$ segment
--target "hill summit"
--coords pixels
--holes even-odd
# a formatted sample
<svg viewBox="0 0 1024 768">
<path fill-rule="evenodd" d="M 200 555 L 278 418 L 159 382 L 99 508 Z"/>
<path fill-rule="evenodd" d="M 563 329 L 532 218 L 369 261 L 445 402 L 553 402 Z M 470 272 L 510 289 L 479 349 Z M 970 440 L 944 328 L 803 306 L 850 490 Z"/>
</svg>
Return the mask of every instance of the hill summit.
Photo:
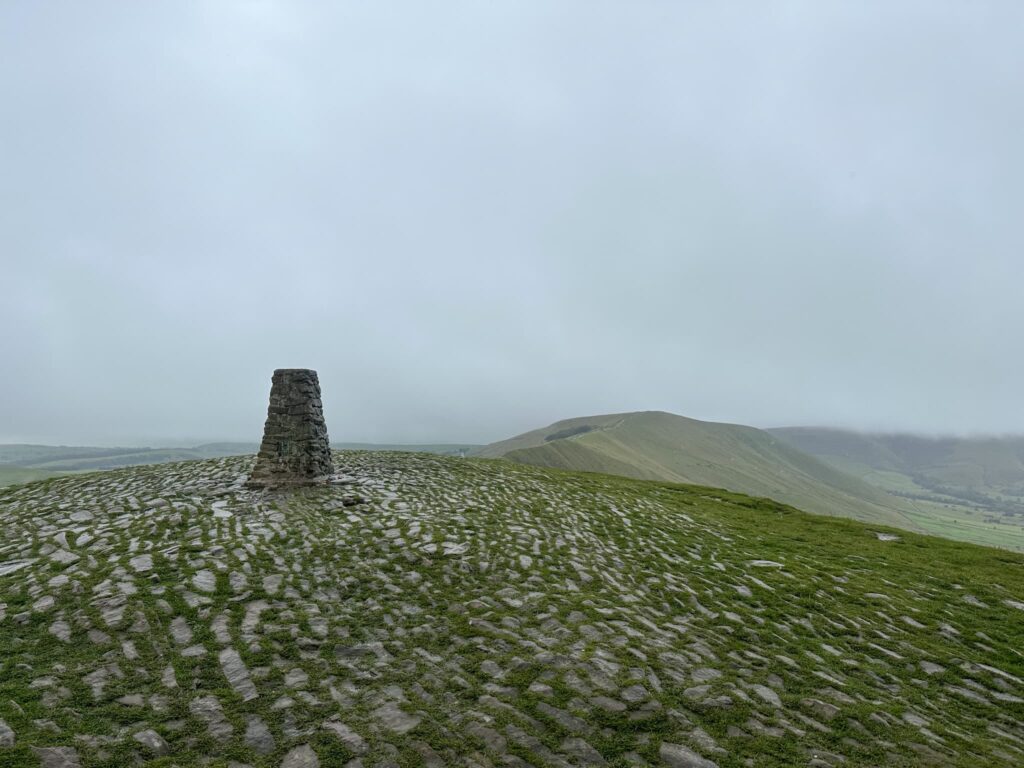
<svg viewBox="0 0 1024 768">
<path fill-rule="evenodd" d="M 67 477 L 0 490 L 0 764 L 14 766 L 234 765 L 294 768 L 426 766 L 659 766 L 701 768 L 748 766 L 1019 765 L 1024 761 L 1024 659 L 1018 643 L 1024 608 L 1024 558 L 1013 554 L 802 513 L 774 502 L 714 490 L 424 454 L 335 453 L 336 484 L 279 494 L 245 488 L 252 458 L 226 458 Z"/>
<path fill-rule="evenodd" d="M 905 514 L 905 503 L 872 486 L 829 465 L 765 431 L 746 426 L 702 421 L 657 410 L 573 418 L 484 447 L 476 454 L 485 457 L 501 457 L 524 464 L 621 475 L 626 477 L 706 485 L 774 499 L 819 514 L 831 514 L 918 530 L 918 525 Z"/>
</svg>

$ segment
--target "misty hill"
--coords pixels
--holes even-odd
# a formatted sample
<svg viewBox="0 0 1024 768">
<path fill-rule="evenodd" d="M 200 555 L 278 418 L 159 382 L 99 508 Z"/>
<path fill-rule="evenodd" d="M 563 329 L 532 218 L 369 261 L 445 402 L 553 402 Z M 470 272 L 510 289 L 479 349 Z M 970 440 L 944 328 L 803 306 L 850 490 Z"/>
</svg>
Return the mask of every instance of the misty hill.
<svg viewBox="0 0 1024 768">
<path fill-rule="evenodd" d="M 352 452 L 335 455 L 341 483 L 285 494 L 245 489 L 252 457 L 224 458 L 75 475 L 0 490 L 0 764 L 7 766 L 248 765 L 260 768 L 334 766 L 687 766 L 691 768 L 1020 765 L 1024 758 L 1024 659 L 1018 650 L 1024 606 L 1024 558 L 1015 554 L 799 512 L 775 502 L 720 491 L 495 462 L 413 454 Z"/>
<path fill-rule="evenodd" d="M 31 468 L 56 472 L 84 471 L 208 458 L 252 452 L 256 450 L 256 444 L 232 443 L 219 443 L 186 448 L 61 446 L 14 444 L 0 445 L 0 468 L 9 467 Z"/>
<path fill-rule="evenodd" d="M 259 447 L 258 443 L 236 442 L 219 442 L 179 448 L 56 446 L 21 444 L 0 445 L 0 485 L 43 477 L 47 474 L 101 470 L 132 466 L 255 454 Z M 387 451 L 421 452 L 460 456 L 481 447 L 469 444 L 400 444 L 332 443 L 332 448 Z M 41 470 L 38 474 L 16 470 Z"/>
<path fill-rule="evenodd" d="M 355 450 L 426 453 L 449 456 L 465 456 L 478 450 L 483 447 L 478 444 L 450 443 L 415 444 L 389 444 L 346 442 L 331 442 L 331 448 L 337 450 Z"/>
<path fill-rule="evenodd" d="M 857 476 L 873 485 L 904 496 L 977 508 L 998 515 L 1014 517 L 1024 522 L 1024 437 L 989 437 L 979 438 L 931 437 L 903 434 L 871 434 L 828 428 L 783 428 L 768 430 L 771 434 L 843 471 Z"/>
<path fill-rule="evenodd" d="M 488 446 L 477 453 L 484 457 L 501 457 L 524 464 L 615 474 L 633 478 L 700 484 L 774 499 L 812 512 L 885 523 L 913 529 L 919 528 L 906 514 L 901 501 L 868 484 L 830 466 L 764 431 L 744 426 L 700 421 L 664 412 L 637 412 L 570 419 Z"/>
</svg>

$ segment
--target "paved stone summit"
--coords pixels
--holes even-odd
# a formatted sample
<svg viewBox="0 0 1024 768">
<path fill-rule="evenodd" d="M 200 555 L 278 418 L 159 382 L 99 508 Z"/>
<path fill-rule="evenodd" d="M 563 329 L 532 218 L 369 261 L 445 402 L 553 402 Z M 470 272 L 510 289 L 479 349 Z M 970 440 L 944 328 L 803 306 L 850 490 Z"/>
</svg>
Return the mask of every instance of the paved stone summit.
<svg viewBox="0 0 1024 768">
<path fill-rule="evenodd" d="M 316 371 L 308 369 L 279 369 L 274 371 L 264 435 L 255 466 L 248 482 L 249 487 L 271 488 L 323 484 L 334 473 L 326 426 L 323 415 L 320 385 Z"/>
<path fill-rule="evenodd" d="M 505 462 L 415 454 L 354 451 L 336 455 L 352 483 L 328 485 L 314 493 L 270 494 L 246 487 L 255 457 L 243 456 L 72 475 L 0 489 L 0 765 L 4 768 L 121 768 L 148 765 L 185 768 L 653 768 L 1020 768 L 1024 763 L 1024 668 L 1020 629 L 1024 615 L 1024 557 L 904 532 L 900 541 L 880 542 L 873 527 L 801 514 L 781 505 L 706 488 L 644 483 L 594 474 L 572 474 Z"/>
</svg>

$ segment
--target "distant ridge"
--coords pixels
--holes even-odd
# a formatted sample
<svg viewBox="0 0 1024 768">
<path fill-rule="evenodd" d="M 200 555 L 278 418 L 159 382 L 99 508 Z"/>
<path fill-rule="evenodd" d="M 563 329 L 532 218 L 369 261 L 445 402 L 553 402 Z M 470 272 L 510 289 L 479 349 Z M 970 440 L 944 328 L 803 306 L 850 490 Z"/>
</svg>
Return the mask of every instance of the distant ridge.
<svg viewBox="0 0 1024 768">
<path fill-rule="evenodd" d="M 50 473 L 92 471 L 172 462 L 255 454 L 259 447 L 256 442 L 217 442 L 188 447 L 159 448 L 136 447 L 53 446 L 28 444 L 0 444 L 0 485 L 49 476 L 44 473 L 14 472 L 15 468 L 22 470 L 40 470 Z M 331 443 L 334 450 L 358 450 L 416 452 L 458 456 L 466 455 L 482 446 L 472 444 L 405 444 Z"/>
<path fill-rule="evenodd" d="M 1024 436 L 980 437 L 935 437 L 907 434 L 871 434 L 831 428 L 798 427 L 774 429 L 768 431 L 798 449 L 815 456 L 831 466 L 888 492 L 913 501 L 957 507 L 965 512 L 1020 526 L 1024 525 Z"/>
<path fill-rule="evenodd" d="M 864 433 L 833 428 L 793 427 L 766 430 L 800 449 L 845 470 L 853 469 L 859 474 L 866 468 L 915 476 L 929 485 L 1009 491 L 1024 495 L 1024 436 L 993 436 L 977 437 L 927 436 L 898 433 Z"/>
<path fill-rule="evenodd" d="M 501 457 L 524 464 L 613 474 L 640 479 L 659 480 L 719 487 L 752 495 L 768 497 L 808 511 L 915 529 L 921 529 L 907 514 L 903 501 L 835 468 L 767 432 L 747 426 L 700 421 L 665 412 L 647 411 L 571 418 L 482 448 L 475 455 L 494 458 Z"/>
</svg>

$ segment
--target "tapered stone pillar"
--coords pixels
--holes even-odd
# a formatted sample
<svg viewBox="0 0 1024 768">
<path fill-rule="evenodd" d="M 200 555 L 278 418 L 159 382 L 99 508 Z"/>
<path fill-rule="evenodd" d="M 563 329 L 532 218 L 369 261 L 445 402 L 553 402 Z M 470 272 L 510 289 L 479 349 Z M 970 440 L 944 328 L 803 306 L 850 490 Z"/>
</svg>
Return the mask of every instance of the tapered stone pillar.
<svg viewBox="0 0 1024 768">
<path fill-rule="evenodd" d="M 330 451 L 328 435 L 323 415 L 320 389 L 317 372 L 307 369 L 278 369 L 273 373 L 268 413 L 262 442 L 255 466 L 248 482 L 251 487 L 282 487 L 323 484 L 334 472 Z"/>
</svg>

